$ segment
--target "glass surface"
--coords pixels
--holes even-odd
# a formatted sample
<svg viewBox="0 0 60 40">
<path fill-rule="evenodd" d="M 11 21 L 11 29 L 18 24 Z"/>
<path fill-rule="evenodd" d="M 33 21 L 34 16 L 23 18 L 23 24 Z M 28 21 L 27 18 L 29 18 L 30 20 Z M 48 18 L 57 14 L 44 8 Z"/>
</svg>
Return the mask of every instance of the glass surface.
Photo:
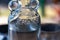
<svg viewBox="0 0 60 40">
<path fill-rule="evenodd" d="M 60 40 L 60 25 L 58 24 L 54 24 L 48 23 L 50 24 L 43 24 L 42 27 L 42 31 L 40 37 L 41 35 L 41 40 Z"/>
<path fill-rule="evenodd" d="M 21 11 L 22 12 L 19 12 L 17 16 L 16 16 L 12 19 L 10 21 L 9 25 L 10 25 L 9 29 L 12 30 L 20 32 L 21 32 L 34 31 L 38 29 L 40 25 L 40 18 L 39 20 L 40 17 L 37 12 L 33 11 L 35 10 L 30 10 L 26 8 L 22 8 Z M 12 13 L 12 15 L 13 15 L 13 14 Z M 15 15 L 16 15 L 16 14 L 15 13 Z M 14 29 L 11 29 L 12 28 Z"/>
<path fill-rule="evenodd" d="M 16 19 L 14 18 L 12 20 L 11 19 L 9 24 L 9 35 L 10 37 L 9 38 L 10 38 L 10 40 L 20 40 L 20 39 L 22 40 L 33 40 L 34 39 L 37 40 L 38 35 L 39 36 L 40 33 L 40 30 L 39 29 L 40 29 L 40 19 L 39 18 L 41 17 L 38 14 L 37 15 L 35 11 L 32 10 L 33 11 L 29 10 L 30 9 L 22 8 L 22 9 L 19 15 L 16 16 L 18 16 Z M 21 36 L 22 36 L 22 39 L 21 39 Z M 26 36 L 24 37 L 24 35 Z M 15 39 L 15 37 L 17 38 Z M 29 37 L 28 39 L 27 37 Z M 25 38 L 25 39 L 23 39 L 23 38 Z M 21 36 L 18 36 L 21 35 Z M 30 36 L 27 36 L 30 35 Z M 15 36 L 15 35 L 17 35 Z M 22 33 L 21 33 L 22 32 Z M 32 36 L 33 36 L 33 37 Z M 26 37 L 26 38 L 25 37 Z M 32 37 L 32 38 L 31 37 Z M 36 38 L 36 39 L 35 39 Z"/>
<path fill-rule="evenodd" d="M 42 34 L 41 39 L 42 40 L 60 40 L 60 32 L 42 32 L 41 36 Z"/>
<path fill-rule="evenodd" d="M 32 3 L 36 4 L 34 3 L 36 3 L 36 0 L 32 0 L 34 1 L 31 0 L 29 1 L 33 1 L 26 5 L 25 4 L 23 5 L 21 1 L 10 1 L 9 5 L 8 6 L 11 12 L 8 19 L 8 23 L 9 27 L 8 31 L 9 37 L 8 35 L 8 40 L 39 40 L 40 38 L 39 39 L 40 31 L 40 17 L 37 11 L 38 7 L 38 4 L 34 5 L 33 7 Z"/>
</svg>

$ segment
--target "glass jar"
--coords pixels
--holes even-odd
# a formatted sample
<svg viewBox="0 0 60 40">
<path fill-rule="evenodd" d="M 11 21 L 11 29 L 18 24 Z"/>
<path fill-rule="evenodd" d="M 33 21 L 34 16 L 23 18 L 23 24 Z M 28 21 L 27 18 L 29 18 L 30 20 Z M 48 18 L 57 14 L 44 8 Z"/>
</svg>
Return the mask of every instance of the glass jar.
<svg viewBox="0 0 60 40">
<path fill-rule="evenodd" d="M 8 19 L 8 27 L 9 25 L 8 32 L 8 40 L 39 40 L 40 39 L 39 35 L 40 37 L 40 17 L 37 11 L 39 3 L 35 0 L 29 0 L 31 1 L 27 4 L 22 4 L 22 2 L 18 0 L 14 0 L 10 1 L 10 2 L 8 6 L 11 11 L 11 12 Z M 32 5 L 32 3 L 33 3 L 33 4 Z"/>
</svg>

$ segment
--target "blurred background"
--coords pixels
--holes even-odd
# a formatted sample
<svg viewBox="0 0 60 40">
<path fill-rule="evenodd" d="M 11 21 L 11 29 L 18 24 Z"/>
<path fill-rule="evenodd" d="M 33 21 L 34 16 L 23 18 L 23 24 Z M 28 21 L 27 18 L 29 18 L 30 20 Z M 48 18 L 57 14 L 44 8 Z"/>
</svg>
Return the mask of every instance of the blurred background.
<svg viewBox="0 0 60 40">
<path fill-rule="evenodd" d="M 46 30 L 49 31 L 49 30 L 53 30 L 53 28 L 57 27 L 57 25 L 60 25 L 60 0 L 39 0 L 40 6 L 39 9 L 37 10 L 40 16 L 41 16 L 41 25 L 42 25 L 42 30 L 46 31 Z M 8 27 L 7 27 L 8 25 L 7 24 L 8 24 L 8 16 L 9 16 L 10 12 L 8 8 L 8 4 L 10 0 L 0 0 L 0 30 L 2 33 L 7 33 L 7 31 L 8 29 L 7 29 Z M 53 24 L 53 28 L 52 27 L 51 24 Z M 45 24 L 47 24 L 46 26 Z M 60 26 L 58 26 L 60 28 Z M 6 36 L 6 34 L 4 34 Z M 1 37 L 3 37 L 2 35 Z M 48 28 L 49 27 L 49 29 Z M 44 28 L 46 28 L 44 29 Z M 55 26 L 56 25 L 56 26 Z M 6 30 L 5 29 L 6 29 Z M 55 30 L 55 29 L 54 29 Z M 1 39 L 0 40 L 1 40 Z"/>
<path fill-rule="evenodd" d="M 59 14 L 60 10 L 60 0 L 39 0 L 40 2 L 40 6 L 38 10 L 39 15 L 40 13 L 41 19 L 41 23 L 58 23 L 59 22 L 59 18 L 60 12 Z M 10 0 L 0 0 L 0 25 L 5 24 L 7 24 L 8 16 L 10 12 L 8 8 L 8 4 Z M 46 22 L 46 20 L 47 20 L 47 21 Z"/>
<path fill-rule="evenodd" d="M 7 19 L 9 14 L 10 13 L 8 8 L 8 4 L 10 0 L 0 0 L 0 25 L 5 24 L 7 24 L 7 20 L 9 19 Z"/>
</svg>

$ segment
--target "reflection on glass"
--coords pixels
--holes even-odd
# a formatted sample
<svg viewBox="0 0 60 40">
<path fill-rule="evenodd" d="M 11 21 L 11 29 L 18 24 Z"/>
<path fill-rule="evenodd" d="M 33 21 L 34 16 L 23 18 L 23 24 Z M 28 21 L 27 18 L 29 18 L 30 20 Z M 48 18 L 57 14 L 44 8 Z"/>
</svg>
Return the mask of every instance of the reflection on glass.
<svg viewBox="0 0 60 40">
<path fill-rule="evenodd" d="M 38 4 L 36 0 L 32 0 L 34 1 L 30 0 L 30 3 L 26 5 L 26 4 L 23 5 L 21 1 L 10 1 L 9 5 L 8 6 L 11 12 L 11 13 L 8 19 L 9 27 L 9 31 L 8 29 L 9 34 L 9 38 L 7 39 L 12 40 L 39 40 L 40 38 L 39 39 L 40 31 L 40 17 L 37 11 L 38 7 Z M 31 3 L 31 1 L 32 1 L 32 2 Z"/>
</svg>

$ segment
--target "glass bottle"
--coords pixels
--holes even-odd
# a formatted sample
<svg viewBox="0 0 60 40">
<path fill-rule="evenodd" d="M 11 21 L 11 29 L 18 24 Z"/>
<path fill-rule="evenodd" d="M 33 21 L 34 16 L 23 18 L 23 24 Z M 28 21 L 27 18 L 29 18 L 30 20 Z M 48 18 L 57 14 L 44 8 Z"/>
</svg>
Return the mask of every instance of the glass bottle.
<svg viewBox="0 0 60 40">
<path fill-rule="evenodd" d="M 39 6 L 39 4 L 37 0 L 27 0 L 27 2 L 26 2 L 23 0 L 23 3 L 22 0 L 18 1 L 20 0 L 11 0 L 8 6 L 11 12 L 8 19 L 8 27 L 9 25 L 8 30 L 8 40 L 40 40 L 40 29 L 41 25 L 40 24 L 40 17 L 37 11 L 37 10 Z M 25 3 L 24 4 L 24 2 L 25 2 Z"/>
</svg>

